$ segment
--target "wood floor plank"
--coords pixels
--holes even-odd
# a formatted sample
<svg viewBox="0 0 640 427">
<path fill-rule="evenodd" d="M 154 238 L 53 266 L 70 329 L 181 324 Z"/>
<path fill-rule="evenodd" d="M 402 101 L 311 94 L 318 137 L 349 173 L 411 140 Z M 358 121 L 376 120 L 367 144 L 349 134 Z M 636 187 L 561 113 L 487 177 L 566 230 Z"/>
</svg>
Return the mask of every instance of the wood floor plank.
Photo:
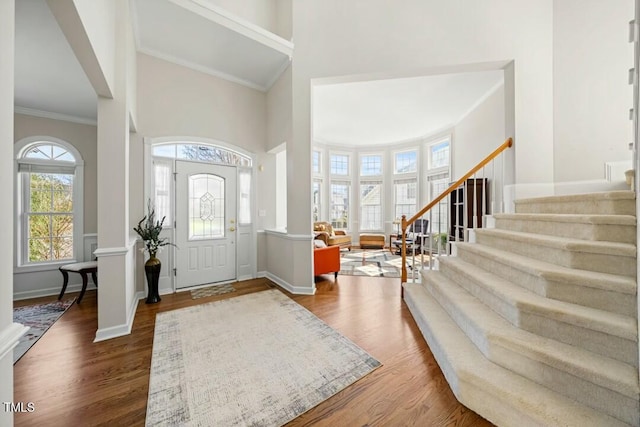
<svg viewBox="0 0 640 427">
<path fill-rule="evenodd" d="M 400 295 L 399 280 L 358 276 L 339 276 L 336 284 L 328 274 L 325 280 L 318 278 L 316 295 L 293 295 L 283 292 L 379 360 L 384 365 L 291 422 L 287 426 L 444 426 L 491 426 L 489 422 L 457 402 Z M 131 335 L 93 344 L 97 327 L 97 304 L 95 292 L 87 292 L 81 304 L 74 304 L 27 353 L 14 367 L 14 400 L 35 403 L 35 413 L 15 413 L 15 425 L 144 426 L 155 317 L 157 313 L 278 287 L 264 278 L 234 284 L 236 292 L 193 300 L 189 291 L 162 296 L 162 303 L 150 305 L 140 301 Z M 15 306 L 54 301 L 56 296 L 16 302 Z"/>
</svg>

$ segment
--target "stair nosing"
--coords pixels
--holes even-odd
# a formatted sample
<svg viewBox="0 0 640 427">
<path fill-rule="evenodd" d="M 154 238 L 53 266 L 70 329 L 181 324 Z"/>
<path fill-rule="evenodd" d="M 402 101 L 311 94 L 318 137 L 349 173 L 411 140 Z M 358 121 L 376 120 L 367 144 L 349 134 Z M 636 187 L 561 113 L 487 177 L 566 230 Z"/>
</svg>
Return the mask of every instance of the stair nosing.
<svg viewBox="0 0 640 427">
<path fill-rule="evenodd" d="M 591 241 L 539 234 L 497 229 L 495 228 L 475 229 L 476 234 L 496 237 L 500 237 L 514 241 L 522 242 L 526 239 L 529 244 L 542 246 L 574 252 L 578 252 L 608 255 L 615 255 L 635 258 L 636 254 L 636 246 L 632 244 L 613 242 Z"/>
<path fill-rule="evenodd" d="M 629 226 L 636 226 L 636 217 L 632 215 L 593 214 L 562 214 L 540 213 L 497 213 L 492 216 L 497 219 L 516 220 L 520 219 L 525 220 L 547 222 L 567 222 L 578 223 L 586 225 L 606 225 Z"/>
</svg>

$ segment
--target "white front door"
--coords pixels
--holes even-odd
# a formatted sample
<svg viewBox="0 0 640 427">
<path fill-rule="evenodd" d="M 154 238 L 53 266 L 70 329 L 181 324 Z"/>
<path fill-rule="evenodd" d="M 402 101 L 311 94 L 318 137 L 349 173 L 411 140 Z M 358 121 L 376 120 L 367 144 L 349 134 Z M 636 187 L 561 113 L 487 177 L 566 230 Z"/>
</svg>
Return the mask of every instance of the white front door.
<svg viewBox="0 0 640 427">
<path fill-rule="evenodd" d="M 176 251 L 176 288 L 182 288 L 236 279 L 236 167 L 176 160 L 176 243 L 178 247 Z"/>
</svg>

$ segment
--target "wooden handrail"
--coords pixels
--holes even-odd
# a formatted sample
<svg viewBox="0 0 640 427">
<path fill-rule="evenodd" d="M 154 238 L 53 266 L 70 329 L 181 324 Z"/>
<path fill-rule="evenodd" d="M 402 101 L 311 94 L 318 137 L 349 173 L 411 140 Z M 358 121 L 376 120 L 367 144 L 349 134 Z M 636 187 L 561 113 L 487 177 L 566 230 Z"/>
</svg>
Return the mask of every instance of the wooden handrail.
<svg viewBox="0 0 640 427">
<path fill-rule="evenodd" d="M 473 175 L 493 160 L 504 151 L 512 146 L 513 142 L 512 138 L 508 138 L 507 140 L 470 170 L 462 177 L 449 187 L 442 193 L 434 199 L 417 213 L 407 220 L 406 215 L 402 215 L 401 225 L 402 233 L 402 245 L 401 250 L 402 262 L 401 277 L 402 283 L 405 283 L 407 279 L 406 260 L 406 231 L 409 225 L 413 224 L 418 219 L 435 206 Z"/>
</svg>

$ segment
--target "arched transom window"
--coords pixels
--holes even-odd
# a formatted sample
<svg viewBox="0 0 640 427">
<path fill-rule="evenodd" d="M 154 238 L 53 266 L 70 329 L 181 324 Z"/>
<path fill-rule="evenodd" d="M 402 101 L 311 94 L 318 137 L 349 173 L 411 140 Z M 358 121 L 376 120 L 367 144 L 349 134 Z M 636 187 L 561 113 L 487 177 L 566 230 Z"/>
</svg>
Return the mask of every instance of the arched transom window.
<svg viewBox="0 0 640 427">
<path fill-rule="evenodd" d="M 17 157 L 17 179 L 19 203 L 18 249 L 19 265 L 23 266 L 44 263 L 77 259 L 81 253 L 81 227 L 82 219 L 78 217 L 78 203 L 82 210 L 81 190 L 82 180 L 82 160 L 78 152 L 69 144 L 62 141 L 48 141 L 44 140 L 24 144 Z"/>
</svg>

